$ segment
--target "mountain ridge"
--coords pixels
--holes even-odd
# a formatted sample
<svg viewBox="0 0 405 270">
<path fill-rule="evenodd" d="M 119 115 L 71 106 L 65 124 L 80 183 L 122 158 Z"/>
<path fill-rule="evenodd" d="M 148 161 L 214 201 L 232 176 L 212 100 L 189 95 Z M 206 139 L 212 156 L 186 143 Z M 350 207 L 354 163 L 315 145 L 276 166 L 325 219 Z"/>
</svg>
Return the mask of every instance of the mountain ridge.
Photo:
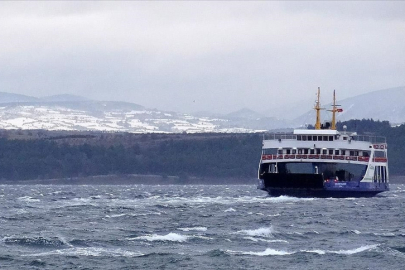
<svg viewBox="0 0 405 270">
<path fill-rule="evenodd" d="M 57 130 L 77 130 L 142 133 L 180 133 L 185 132 L 189 133 L 208 132 L 262 132 L 270 130 L 284 130 L 314 124 L 315 114 L 313 110 L 307 112 L 292 120 L 287 120 L 269 116 L 263 114 L 247 108 L 243 108 L 230 113 L 221 115 L 204 112 L 192 114 L 154 109 L 150 109 L 135 103 L 119 101 L 97 101 L 74 95 L 63 94 L 39 98 L 24 95 L 0 92 L 0 129 L 34 129 Z M 343 112 L 338 114 L 337 121 L 343 121 L 354 119 L 370 119 L 388 121 L 394 124 L 405 123 L 405 87 L 396 87 L 368 93 L 337 101 L 343 107 Z M 324 110 L 322 114 L 322 120 L 330 120 L 327 114 Z M 330 103 L 324 106 L 329 107 Z"/>
</svg>

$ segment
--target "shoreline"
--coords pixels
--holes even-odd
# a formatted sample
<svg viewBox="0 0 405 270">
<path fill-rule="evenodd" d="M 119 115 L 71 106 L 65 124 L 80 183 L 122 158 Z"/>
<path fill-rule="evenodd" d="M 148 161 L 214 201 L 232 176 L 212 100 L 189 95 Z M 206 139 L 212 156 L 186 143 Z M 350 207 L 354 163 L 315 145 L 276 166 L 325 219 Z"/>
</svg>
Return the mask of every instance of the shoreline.
<svg viewBox="0 0 405 270">
<path fill-rule="evenodd" d="M 131 174 L 129 175 L 104 175 L 80 177 L 76 177 L 56 179 L 43 179 L 21 180 L 4 180 L 0 181 L 0 185 L 34 185 L 38 184 L 49 185 L 132 185 L 208 185 L 257 185 L 257 178 L 249 178 L 217 177 L 196 177 L 190 176 L 186 177 L 154 175 L 147 175 Z M 399 175 L 401 176 L 391 176 L 389 182 L 391 184 L 405 184 L 405 176 Z"/>
<path fill-rule="evenodd" d="M 185 177 L 173 176 L 151 175 L 144 175 L 132 174 L 130 175 L 104 175 L 80 177 L 76 177 L 56 179 L 43 179 L 4 181 L 0 181 L 0 185 L 33 185 L 37 184 L 52 185 L 132 185 L 187 185 L 226 185 L 257 184 L 257 178 L 238 178 L 226 177 L 222 178 L 210 177 L 191 177 L 193 176 Z"/>
</svg>

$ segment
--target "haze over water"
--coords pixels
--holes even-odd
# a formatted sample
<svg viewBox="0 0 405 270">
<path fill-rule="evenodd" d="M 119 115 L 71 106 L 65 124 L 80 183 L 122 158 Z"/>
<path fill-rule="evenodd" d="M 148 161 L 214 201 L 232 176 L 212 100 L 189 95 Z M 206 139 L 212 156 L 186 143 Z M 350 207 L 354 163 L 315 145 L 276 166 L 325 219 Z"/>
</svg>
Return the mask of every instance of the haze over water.
<svg viewBox="0 0 405 270">
<path fill-rule="evenodd" d="M 235 186 L 205 186 L 201 185 L 151 186 L 142 185 L 80 186 L 36 185 L 26 186 L 6 185 L 0 186 L 0 222 L 1 226 L 0 265 L 8 269 L 197 269 L 401 269 L 405 261 L 405 234 L 403 208 L 405 204 L 405 185 L 392 185 L 392 190 L 374 198 L 322 199 L 313 198 L 269 197 L 253 185 Z"/>
</svg>

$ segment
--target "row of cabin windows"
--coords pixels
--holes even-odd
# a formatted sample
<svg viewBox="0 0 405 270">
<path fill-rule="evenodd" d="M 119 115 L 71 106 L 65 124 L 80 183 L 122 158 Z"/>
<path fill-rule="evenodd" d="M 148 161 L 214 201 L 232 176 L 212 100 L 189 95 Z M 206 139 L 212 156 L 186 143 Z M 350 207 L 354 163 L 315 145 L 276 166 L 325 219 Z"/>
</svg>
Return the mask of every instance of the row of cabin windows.
<svg viewBox="0 0 405 270">
<path fill-rule="evenodd" d="M 332 141 L 334 140 L 334 136 L 329 136 L 311 135 L 297 135 L 297 140 L 300 141 Z"/>
<path fill-rule="evenodd" d="M 295 149 L 291 149 L 285 148 L 287 149 L 278 149 L 276 153 L 275 152 L 276 149 L 264 149 L 263 154 L 281 154 L 279 155 L 285 154 L 289 155 L 290 154 L 309 154 L 328 155 L 339 155 L 358 156 L 369 157 L 371 153 L 370 151 L 347 150 L 337 149 L 323 149 L 319 148 L 313 149 L 303 148 Z"/>
</svg>

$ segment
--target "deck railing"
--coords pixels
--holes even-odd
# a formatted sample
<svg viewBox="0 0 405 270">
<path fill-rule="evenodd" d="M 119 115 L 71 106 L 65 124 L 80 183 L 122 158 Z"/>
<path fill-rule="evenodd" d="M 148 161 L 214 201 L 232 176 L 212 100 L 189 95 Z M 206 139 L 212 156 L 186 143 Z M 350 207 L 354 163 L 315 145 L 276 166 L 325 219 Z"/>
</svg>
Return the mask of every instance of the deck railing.
<svg viewBox="0 0 405 270">
<path fill-rule="evenodd" d="M 349 140 L 356 141 L 371 142 L 369 143 L 375 144 L 382 143 L 386 143 L 386 138 L 381 136 L 361 135 L 355 135 L 351 136 L 347 133 L 350 137 L 349 136 Z M 263 136 L 263 140 L 297 140 L 297 136 L 308 136 L 306 135 L 298 135 L 291 133 L 264 133 Z M 340 136 L 345 135 L 347 134 L 341 132 Z M 318 134 L 312 134 L 315 136 Z M 320 137 L 323 134 L 319 134 Z M 326 135 L 329 136 L 331 135 Z"/>
<path fill-rule="evenodd" d="M 295 159 L 304 160 L 315 160 L 319 159 L 324 160 L 341 160 L 354 161 L 367 162 L 367 164 L 370 160 L 370 157 L 354 156 L 332 155 L 307 154 L 291 154 L 281 155 L 283 154 L 274 155 L 268 154 L 270 155 L 262 155 L 262 160 L 297 160 Z M 372 159 L 375 162 L 387 162 L 387 158 L 377 157 L 376 157 Z"/>
</svg>

